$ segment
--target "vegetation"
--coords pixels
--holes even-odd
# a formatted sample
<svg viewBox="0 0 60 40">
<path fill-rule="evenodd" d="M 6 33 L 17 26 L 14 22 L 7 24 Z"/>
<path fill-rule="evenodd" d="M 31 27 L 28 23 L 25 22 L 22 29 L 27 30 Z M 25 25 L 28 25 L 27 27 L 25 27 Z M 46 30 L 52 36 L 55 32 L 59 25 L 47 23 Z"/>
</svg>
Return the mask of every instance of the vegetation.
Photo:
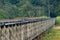
<svg viewBox="0 0 60 40">
<path fill-rule="evenodd" d="M 45 37 L 44 36 L 42 40 L 60 40 L 60 27 L 55 27 L 53 28 L 48 31 L 49 32 Z"/>
<path fill-rule="evenodd" d="M 45 16 L 49 16 L 49 13 L 53 15 L 59 15 L 60 13 L 59 9 L 60 10 L 59 6 L 60 8 L 60 0 L 0 0 L 0 19 L 10 19 L 20 17 L 36 17 Z"/>
<path fill-rule="evenodd" d="M 59 25 L 60 27 L 60 16 L 56 17 L 56 25 Z"/>
</svg>

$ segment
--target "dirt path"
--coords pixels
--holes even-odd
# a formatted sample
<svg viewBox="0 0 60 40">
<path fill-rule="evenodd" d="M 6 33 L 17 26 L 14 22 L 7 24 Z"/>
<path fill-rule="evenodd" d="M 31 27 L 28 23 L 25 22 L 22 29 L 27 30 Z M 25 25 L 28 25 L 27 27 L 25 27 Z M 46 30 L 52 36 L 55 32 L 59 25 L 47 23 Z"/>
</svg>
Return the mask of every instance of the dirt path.
<svg viewBox="0 0 60 40">
<path fill-rule="evenodd" d="M 58 27 L 53 27 L 53 29 L 58 30 L 60 30 L 60 26 L 56 26 Z"/>
</svg>

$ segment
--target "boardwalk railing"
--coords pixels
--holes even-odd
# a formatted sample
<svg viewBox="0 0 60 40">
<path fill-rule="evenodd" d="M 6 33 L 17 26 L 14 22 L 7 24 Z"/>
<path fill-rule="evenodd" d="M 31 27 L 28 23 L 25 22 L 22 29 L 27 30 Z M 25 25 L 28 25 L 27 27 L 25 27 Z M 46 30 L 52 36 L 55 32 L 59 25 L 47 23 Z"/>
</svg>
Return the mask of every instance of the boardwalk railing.
<svg viewBox="0 0 60 40">
<path fill-rule="evenodd" d="M 35 19 L 28 19 L 27 21 L 27 19 L 20 21 L 22 20 L 18 21 L 12 21 L 4 22 L 0 22 L 0 40 L 31 40 L 35 38 L 37 36 L 43 32 L 47 30 L 55 24 L 55 18 L 44 18 L 40 19 L 39 18 Z"/>
</svg>

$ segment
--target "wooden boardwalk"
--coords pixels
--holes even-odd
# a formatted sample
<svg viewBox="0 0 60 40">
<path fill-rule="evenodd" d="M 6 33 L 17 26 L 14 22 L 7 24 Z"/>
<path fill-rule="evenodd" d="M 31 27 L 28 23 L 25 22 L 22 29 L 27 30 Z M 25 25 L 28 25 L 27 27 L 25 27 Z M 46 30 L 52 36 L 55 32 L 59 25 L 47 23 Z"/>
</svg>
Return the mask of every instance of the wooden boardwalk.
<svg viewBox="0 0 60 40">
<path fill-rule="evenodd" d="M 16 19 L 17 20 L 12 19 L 14 20 L 1 21 L 0 22 L 0 40 L 37 40 L 42 37 L 42 35 L 44 35 L 47 31 L 48 30 L 55 24 L 55 18 L 32 18 L 28 19 L 19 20 L 21 19 L 18 20 Z M 37 37 L 38 39 L 36 39 Z"/>
</svg>

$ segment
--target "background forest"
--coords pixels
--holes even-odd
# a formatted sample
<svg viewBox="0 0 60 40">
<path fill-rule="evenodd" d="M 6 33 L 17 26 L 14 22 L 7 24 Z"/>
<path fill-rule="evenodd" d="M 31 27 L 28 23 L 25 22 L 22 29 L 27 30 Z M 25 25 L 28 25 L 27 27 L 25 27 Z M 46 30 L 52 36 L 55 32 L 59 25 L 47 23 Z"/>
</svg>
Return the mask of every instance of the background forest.
<svg viewBox="0 0 60 40">
<path fill-rule="evenodd" d="M 36 17 L 45 16 L 49 17 L 50 13 L 54 13 L 51 15 L 55 15 L 59 16 L 60 14 L 60 0 L 0 0 L 0 19 L 10 19 L 15 18 L 19 17 L 17 18 L 22 17 Z"/>
</svg>

